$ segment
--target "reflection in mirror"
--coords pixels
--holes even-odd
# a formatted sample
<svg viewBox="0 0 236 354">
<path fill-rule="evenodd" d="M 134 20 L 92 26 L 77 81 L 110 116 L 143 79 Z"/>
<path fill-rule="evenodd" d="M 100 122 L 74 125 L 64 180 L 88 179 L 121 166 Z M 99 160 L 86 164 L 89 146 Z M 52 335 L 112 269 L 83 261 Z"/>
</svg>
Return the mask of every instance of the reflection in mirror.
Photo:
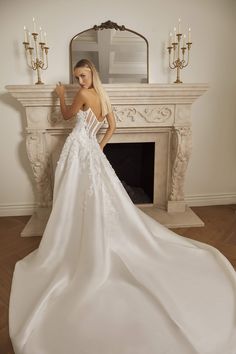
<svg viewBox="0 0 236 354">
<path fill-rule="evenodd" d="M 99 73 L 102 83 L 148 83 L 148 42 L 143 36 L 131 30 L 126 29 L 124 26 L 119 26 L 111 21 L 107 21 L 99 26 L 95 26 L 92 28 L 78 34 L 71 39 L 70 47 L 71 82 L 74 83 L 73 70 L 74 65 L 80 60 L 84 58 L 91 60 L 95 65 Z"/>
</svg>

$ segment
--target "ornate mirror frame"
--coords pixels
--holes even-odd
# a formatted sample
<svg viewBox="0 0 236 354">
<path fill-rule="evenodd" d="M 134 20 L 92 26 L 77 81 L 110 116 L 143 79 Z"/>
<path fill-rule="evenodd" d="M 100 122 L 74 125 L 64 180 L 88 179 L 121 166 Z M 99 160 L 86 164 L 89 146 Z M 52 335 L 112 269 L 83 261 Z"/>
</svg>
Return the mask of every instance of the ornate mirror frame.
<svg viewBox="0 0 236 354">
<path fill-rule="evenodd" d="M 97 31 L 107 29 L 114 29 L 118 31 L 128 31 L 140 37 L 145 41 L 147 48 L 147 57 L 146 55 L 147 61 L 146 65 L 147 69 L 147 82 L 145 83 L 149 83 L 149 45 L 147 40 L 144 36 L 137 32 L 127 28 L 123 25 L 119 25 L 109 20 L 105 22 L 100 25 L 95 25 L 91 28 L 90 28 L 78 33 L 71 39 L 69 47 L 70 71 L 69 75 L 70 79 L 70 83 L 74 84 L 73 73 L 73 67 L 72 48 L 73 40 L 78 36 L 86 32 L 93 30 Z"/>
</svg>

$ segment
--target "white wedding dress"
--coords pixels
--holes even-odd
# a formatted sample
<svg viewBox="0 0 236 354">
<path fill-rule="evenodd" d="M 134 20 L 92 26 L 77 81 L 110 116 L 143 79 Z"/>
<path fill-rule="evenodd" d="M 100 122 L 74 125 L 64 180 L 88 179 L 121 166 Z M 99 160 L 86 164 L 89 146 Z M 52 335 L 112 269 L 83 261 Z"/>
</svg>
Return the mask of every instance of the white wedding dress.
<svg viewBox="0 0 236 354">
<path fill-rule="evenodd" d="M 236 277 L 234 269 L 227 259 L 215 247 L 180 236 L 169 230 L 141 211 L 131 200 L 99 145 L 95 135 L 102 125 L 90 108 L 78 113 L 75 127 L 68 137 L 62 150 L 55 174 L 53 208 L 42 239 L 39 248 L 18 262 L 15 267 L 10 298 L 9 320 L 10 334 L 16 354 L 236 354 Z"/>
</svg>

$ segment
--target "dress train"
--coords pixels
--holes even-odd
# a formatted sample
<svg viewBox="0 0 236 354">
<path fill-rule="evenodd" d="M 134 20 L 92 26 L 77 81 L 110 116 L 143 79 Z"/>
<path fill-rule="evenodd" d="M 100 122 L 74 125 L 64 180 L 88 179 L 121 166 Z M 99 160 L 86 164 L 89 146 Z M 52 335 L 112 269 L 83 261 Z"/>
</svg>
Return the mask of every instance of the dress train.
<svg viewBox="0 0 236 354">
<path fill-rule="evenodd" d="M 235 271 L 229 261 L 215 248 L 207 244 L 183 237 L 166 228 L 136 207 L 132 202 L 96 140 L 96 134 L 103 122 L 98 121 L 92 110 L 78 112 L 76 126 L 67 139 L 60 155 L 55 174 L 53 208 L 42 239 L 39 248 L 16 263 L 12 283 L 9 316 L 10 335 L 16 354 L 219 354 L 236 354 L 236 280 Z"/>
</svg>

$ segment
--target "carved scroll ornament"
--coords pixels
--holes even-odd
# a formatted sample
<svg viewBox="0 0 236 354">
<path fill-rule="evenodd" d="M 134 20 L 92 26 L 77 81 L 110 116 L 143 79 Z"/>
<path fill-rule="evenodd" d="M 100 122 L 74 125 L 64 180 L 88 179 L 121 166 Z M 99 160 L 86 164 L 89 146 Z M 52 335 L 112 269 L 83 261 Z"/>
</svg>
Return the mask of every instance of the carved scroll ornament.
<svg viewBox="0 0 236 354">
<path fill-rule="evenodd" d="M 142 106 L 137 106 L 133 107 L 129 105 L 130 106 L 115 107 L 113 108 L 116 118 L 117 122 L 122 122 L 127 119 L 132 121 L 133 122 L 137 121 L 137 119 L 141 117 L 144 120 L 148 123 L 162 123 L 169 119 L 173 113 L 171 107 L 160 105 L 152 107 Z"/>
</svg>

